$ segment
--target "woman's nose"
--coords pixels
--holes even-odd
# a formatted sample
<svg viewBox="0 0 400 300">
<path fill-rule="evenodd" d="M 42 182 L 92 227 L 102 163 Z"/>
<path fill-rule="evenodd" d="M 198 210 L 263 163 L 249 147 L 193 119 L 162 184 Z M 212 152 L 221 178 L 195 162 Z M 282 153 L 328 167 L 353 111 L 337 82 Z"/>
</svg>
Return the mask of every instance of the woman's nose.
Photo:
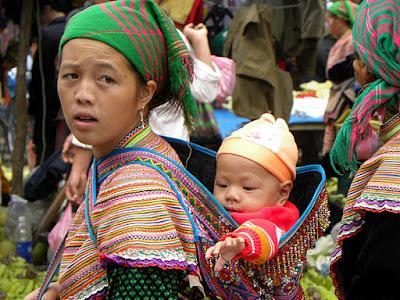
<svg viewBox="0 0 400 300">
<path fill-rule="evenodd" d="M 81 103 L 92 103 L 94 99 L 93 88 L 92 88 L 90 83 L 86 81 L 82 81 L 74 90 L 74 94 L 75 100 Z"/>
</svg>

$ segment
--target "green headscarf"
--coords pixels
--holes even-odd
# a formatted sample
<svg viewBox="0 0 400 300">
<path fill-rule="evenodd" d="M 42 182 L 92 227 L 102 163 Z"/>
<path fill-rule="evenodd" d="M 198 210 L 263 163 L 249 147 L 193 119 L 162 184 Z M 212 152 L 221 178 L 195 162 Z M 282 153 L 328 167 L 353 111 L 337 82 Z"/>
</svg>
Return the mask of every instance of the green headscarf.
<svg viewBox="0 0 400 300">
<path fill-rule="evenodd" d="M 192 74 L 192 60 L 188 51 L 173 23 L 158 6 L 153 0 L 122 0 L 120 1 L 112 1 L 92 6 L 73 16 L 68 23 L 61 39 L 59 49 L 60 54 L 64 45 L 72 39 L 85 38 L 102 42 L 114 48 L 124 55 L 145 81 L 154 80 L 161 89 L 159 94 L 165 98 L 155 104 L 153 99 L 149 105 L 158 106 L 171 99 L 182 105 L 185 117 L 186 124 L 190 125 L 192 118 L 197 115 L 196 103 L 190 91 L 190 85 Z"/>
<path fill-rule="evenodd" d="M 373 114 L 377 112 L 383 117 L 387 108 L 394 106 L 398 110 L 400 102 L 400 29 L 399 25 L 400 7 L 398 0 L 364 0 L 357 13 L 355 26 L 353 28 L 353 41 L 355 50 L 360 58 L 366 65 L 368 69 L 374 76 L 376 80 L 369 84 L 355 100 L 352 111 L 339 132 L 330 154 L 332 166 L 336 169 L 356 171 L 359 165 L 357 161 L 355 147 L 359 141 L 370 138 L 372 133 L 369 122 Z"/>
<path fill-rule="evenodd" d="M 332 4 L 332 5 L 328 7 L 328 11 L 332 14 L 346 21 L 350 22 L 351 25 L 353 25 L 355 21 L 355 17 L 358 6 L 358 5 L 350 1 L 337 1 Z"/>
</svg>

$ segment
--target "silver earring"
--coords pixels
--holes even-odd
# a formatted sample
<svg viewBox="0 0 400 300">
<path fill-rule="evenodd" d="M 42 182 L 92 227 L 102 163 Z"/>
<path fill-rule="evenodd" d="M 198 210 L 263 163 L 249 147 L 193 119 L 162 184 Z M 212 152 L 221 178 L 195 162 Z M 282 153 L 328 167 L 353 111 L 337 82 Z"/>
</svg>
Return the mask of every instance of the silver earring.
<svg viewBox="0 0 400 300">
<path fill-rule="evenodd" d="M 142 129 L 146 128 L 145 127 L 144 122 L 144 109 L 142 109 L 139 111 L 140 117 L 140 118 Z"/>
</svg>

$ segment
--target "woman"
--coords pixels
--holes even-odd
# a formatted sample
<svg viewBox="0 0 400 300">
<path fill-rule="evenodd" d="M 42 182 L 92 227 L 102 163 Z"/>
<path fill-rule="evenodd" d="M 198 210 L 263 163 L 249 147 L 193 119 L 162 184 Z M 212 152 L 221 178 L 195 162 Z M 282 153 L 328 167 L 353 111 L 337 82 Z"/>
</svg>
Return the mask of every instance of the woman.
<svg viewBox="0 0 400 300">
<path fill-rule="evenodd" d="M 358 6 L 349 1 L 339 1 L 332 4 L 328 9 L 326 17 L 329 31 L 333 37 L 338 39 L 329 52 L 326 72 L 327 78 L 332 81 L 334 85 L 331 91 L 329 102 L 325 113 L 324 120 L 326 126 L 323 149 L 323 154 L 328 154 L 331 148 L 336 135 L 336 130 L 334 124 L 344 110 L 352 105 L 354 84 L 354 73 L 352 66 L 354 51 L 352 39 L 351 29 L 354 23 L 355 13 Z"/>
<path fill-rule="evenodd" d="M 400 240 L 399 236 L 400 224 L 400 118 L 399 110 L 400 98 L 400 29 L 398 19 L 400 12 L 398 1 L 392 0 L 364 0 L 357 14 L 353 34 L 354 47 L 358 57 L 353 64 L 356 76 L 362 87 L 362 92 L 356 99 L 352 111 L 340 131 L 331 152 L 331 160 L 335 168 L 347 171 L 356 171 L 358 167 L 358 146 L 365 141 L 372 143 L 372 131 L 369 121 L 373 115 L 379 114 L 383 123 L 380 129 L 379 138 L 383 144 L 358 170 L 349 191 L 335 249 L 332 254 L 331 275 L 334 280 L 338 296 L 342 299 L 397 299 L 400 279 L 398 268 Z"/>
<path fill-rule="evenodd" d="M 215 100 L 217 93 L 217 85 L 221 77 L 221 73 L 216 64 L 211 61 L 211 56 L 207 34 L 207 28 L 202 24 L 195 25 L 189 24 L 184 27 L 183 32 L 178 31 L 186 46 L 190 52 L 193 63 L 193 77 L 190 86 L 190 90 L 197 103 L 198 110 L 202 112 L 204 107 L 210 108 L 203 114 L 199 114 L 199 117 L 194 120 L 190 133 L 194 138 L 193 142 L 201 143 L 206 146 L 203 141 L 195 138 L 200 132 L 207 139 L 214 138 L 210 133 L 219 132 L 210 103 Z M 66 196 L 68 200 L 80 203 L 84 192 L 84 187 L 86 183 L 87 172 L 91 159 L 91 154 L 90 147 L 81 143 L 71 136 L 66 139 L 63 149 L 63 158 L 65 162 L 72 163 L 72 168 L 66 183 Z M 158 135 L 176 138 L 184 140 L 189 140 L 189 129 L 185 124 L 185 118 L 182 110 L 171 106 L 169 102 L 152 109 L 149 116 L 149 121 L 153 131 Z M 206 132 L 202 133 L 201 117 L 210 117 L 208 127 Z M 156 1 L 160 6 L 162 0 Z"/>
<path fill-rule="evenodd" d="M 58 283 L 52 284 L 45 294 L 46 299 L 128 299 L 149 297 L 160 299 L 178 297 L 178 284 L 189 274 L 197 276 L 197 261 L 193 230 L 189 218 L 176 193 L 162 174 L 144 164 L 131 164 L 136 159 L 133 147 L 161 154 L 173 161 L 179 162 L 178 156 L 168 143 L 153 132 L 148 122 L 149 111 L 169 101 L 183 108 L 185 119 L 188 124 L 195 113 L 195 103 L 190 92 L 191 58 L 173 24 L 152 0 L 114 1 L 92 6 L 73 16 L 69 22 L 60 43 L 61 62 L 58 83 L 58 91 L 66 120 L 73 134 L 81 141 L 92 146 L 95 159 L 89 175 L 85 203 L 80 206 L 69 232 L 62 257 Z M 32 292 L 26 299 L 35 299 L 37 292 Z"/>
<path fill-rule="evenodd" d="M 351 30 L 354 23 L 355 14 L 358 6 L 350 1 L 338 1 L 329 6 L 326 18 L 329 31 L 337 40 L 333 47 L 330 49 L 327 64 L 327 75 L 328 79 L 334 82 L 341 82 L 354 76 L 351 66 L 353 59 L 354 49 L 352 43 L 352 37 Z"/>
<path fill-rule="evenodd" d="M 358 6 L 350 1 L 339 1 L 332 4 L 328 9 L 326 16 L 329 31 L 333 37 L 338 39 L 329 52 L 327 63 L 326 75 L 329 80 L 333 82 L 327 107 L 324 115 L 325 131 L 322 152 L 324 156 L 323 164 L 328 176 L 335 176 L 329 162 L 329 154 L 336 136 L 340 122 L 346 112 L 350 109 L 353 104 L 355 96 L 354 87 L 354 72 L 352 67 L 352 63 L 354 58 L 354 47 L 353 47 L 351 30 L 355 20 L 355 13 Z M 339 192 L 346 194 L 350 183 L 346 176 L 341 176 L 339 182 Z"/>
</svg>

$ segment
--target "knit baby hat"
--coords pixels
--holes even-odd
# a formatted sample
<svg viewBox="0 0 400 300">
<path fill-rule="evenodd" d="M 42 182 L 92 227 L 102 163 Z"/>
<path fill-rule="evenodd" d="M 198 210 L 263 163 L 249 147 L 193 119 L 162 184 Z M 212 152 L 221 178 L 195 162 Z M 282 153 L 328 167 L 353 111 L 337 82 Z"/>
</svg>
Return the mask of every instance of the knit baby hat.
<svg viewBox="0 0 400 300">
<path fill-rule="evenodd" d="M 275 120 L 274 116 L 270 114 L 263 114 L 260 118 L 247 124 L 242 128 L 234 132 L 224 140 L 217 154 L 217 157 L 224 154 L 233 154 L 251 160 L 260 165 L 276 177 L 280 182 L 293 181 L 296 176 L 296 166 L 298 158 L 298 150 L 293 136 L 289 130 L 288 126 L 284 120 L 279 118 Z"/>
<path fill-rule="evenodd" d="M 68 23 L 60 42 L 59 53 L 68 41 L 78 38 L 84 38 L 99 41 L 112 47 L 124 55 L 145 81 L 154 80 L 161 89 L 160 94 L 165 95 L 163 102 L 172 99 L 182 106 L 184 112 L 186 124 L 190 125 L 191 118 L 197 115 L 196 103 L 190 91 L 190 85 L 192 74 L 192 61 L 189 52 L 171 20 L 158 6 L 153 0 L 122 0 L 107 2 L 89 7 L 73 16 Z M 150 104 L 154 107 L 164 103 L 158 101 L 154 106 L 153 99 Z"/>
</svg>

